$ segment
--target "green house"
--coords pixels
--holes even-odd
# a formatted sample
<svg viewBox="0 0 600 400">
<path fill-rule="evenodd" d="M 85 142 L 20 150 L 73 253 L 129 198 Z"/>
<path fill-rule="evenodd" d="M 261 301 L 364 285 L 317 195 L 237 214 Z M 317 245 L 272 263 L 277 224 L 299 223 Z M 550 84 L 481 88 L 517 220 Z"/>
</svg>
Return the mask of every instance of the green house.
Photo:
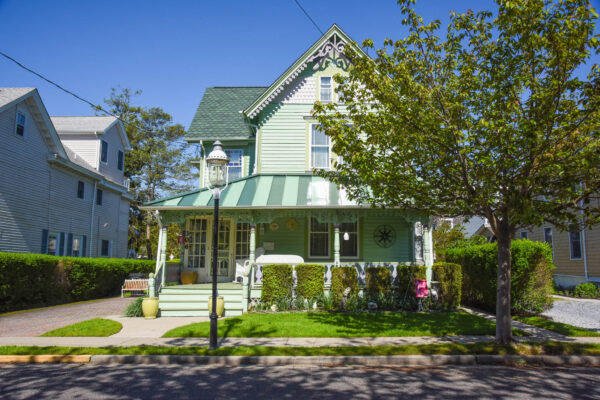
<svg viewBox="0 0 600 400">
<path fill-rule="evenodd" d="M 320 131 L 311 111 L 315 102 L 337 102 L 333 75 L 347 73 L 348 65 L 343 54 L 344 46 L 353 41 L 337 26 L 333 26 L 268 87 L 214 87 L 206 89 L 186 137 L 187 142 L 204 148 L 200 161 L 199 189 L 144 204 L 146 210 L 157 211 L 163 227 L 161 237 L 166 239 L 166 226 L 177 222 L 184 233 L 180 269 L 195 271 L 198 275 L 196 285 L 163 286 L 166 279 L 164 253 L 166 240 L 162 241 L 162 256 L 157 263 L 157 269 L 161 315 L 209 315 L 204 302 L 210 292 L 212 247 L 218 245 L 217 268 L 220 294 L 225 296 L 226 315 L 233 315 L 247 311 L 249 301 L 260 296 L 262 264 L 290 260 L 326 264 L 325 284 L 327 288 L 331 275 L 331 267 L 338 265 L 354 265 L 358 270 L 360 279 L 364 280 L 366 267 L 376 265 L 387 265 L 395 275 L 394 265 L 412 263 L 432 265 L 430 216 L 412 210 L 375 208 L 350 201 L 345 190 L 316 175 L 315 170 L 332 168 L 338 156 L 331 151 L 330 138 Z M 220 199 L 219 244 L 212 243 L 213 207 L 212 191 L 209 187 L 205 158 L 217 140 L 221 141 L 230 161 L 228 171 L 229 182 Z"/>
</svg>

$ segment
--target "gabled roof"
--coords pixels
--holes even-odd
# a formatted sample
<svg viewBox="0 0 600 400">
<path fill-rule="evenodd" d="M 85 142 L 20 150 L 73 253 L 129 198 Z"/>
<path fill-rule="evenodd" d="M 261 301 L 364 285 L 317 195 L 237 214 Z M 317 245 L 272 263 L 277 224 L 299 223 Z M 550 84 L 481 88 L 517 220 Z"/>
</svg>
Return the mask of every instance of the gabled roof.
<svg viewBox="0 0 600 400">
<path fill-rule="evenodd" d="M 353 43 L 352 39 L 340 28 L 334 23 L 324 35 L 320 38 L 305 52 L 281 75 L 251 104 L 243 111 L 251 120 L 282 91 L 289 84 L 307 67 L 309 63 L 330 55 L 334 53 L 343 57 L 342 53 L 345 45 L 349 43 Z M 363 56 L 368 56 L 359 46 L 355 49 Z"/>
<path fill-rule="evenodd" d="M 246 139 L 253 137 L 253 129 L 246 123 L 245 116 L 240 112 L 245 108 L 249 106 L 254 100 L 264 92 L 267 87 L 215 87 L 207 88 L 194 116 L 185 139 L 189 141 L 207 140 Z"/>
<path fill-rule="evenodd" d="M 36 90 L 35 88 L 0 88 L 0 111 L 9 106 L 20 99 L 27 94 Z"/>
<path fill-rule="evenodd" d="M 130 150 L 131 149 L 124 125 L 122 123 L 119 119 L 113 116 L 52 116 L 51 119 L 56 129 L 60 135 L 79 134 L 100 134 L 104 133 L 115 125 L 118 125 L 122 142 L 126 150 Z"/>
</svg>

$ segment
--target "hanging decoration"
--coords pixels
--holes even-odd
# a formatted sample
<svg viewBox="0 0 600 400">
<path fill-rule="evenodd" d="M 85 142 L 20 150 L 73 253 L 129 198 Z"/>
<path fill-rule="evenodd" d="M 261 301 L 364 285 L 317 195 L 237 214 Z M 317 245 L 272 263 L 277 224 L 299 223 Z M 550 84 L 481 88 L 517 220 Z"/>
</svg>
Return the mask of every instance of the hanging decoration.
<svg viewBox="0 0 600 400">
<path fill-rule="evenodd" d="M 279 228 L 279 224 L 276 222 L 272 222 L 269 226 L 270 230 L 273 231 L 277 231 Z"/>
<path fill-rule="evenodd" d="M 290 231 L 295 231 L 298 225 L 297 221 L 293 218 L 292 218 L 287 221 L 286 226 Z"/>
<path fill-rule="evenodd" d="M 396 239 L 396 235 L 395 231 L 392 226 L 386 225 L 379 225 L 375 230 L 373 236 L 375 243 L 379 246 L 383 248 L 387 248 L 391 247 L 394 243 Z"/>
</svg>

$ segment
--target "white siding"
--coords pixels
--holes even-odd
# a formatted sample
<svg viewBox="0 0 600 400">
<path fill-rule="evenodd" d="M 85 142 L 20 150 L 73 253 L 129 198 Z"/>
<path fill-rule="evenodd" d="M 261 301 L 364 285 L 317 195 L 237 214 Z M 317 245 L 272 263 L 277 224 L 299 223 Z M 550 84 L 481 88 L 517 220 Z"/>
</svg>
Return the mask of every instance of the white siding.
<svg viewBox="0 0 600 400">
<path fill-rule="evenodd" d="M 63 145 L 75 153 L 80 157 L 88 164 L 98 170 L 99 156 L 99 141 L 95 136 L 89 135 L 79 135 L 69 134 L 67 135 L 63 134 L 59 136 Z"/>
<path fill-rule="evenodd" d="M 120 185 L 123 183 L 123 171 L 118 170 L 118 150 L 124 152 L 124 150 L 118 128 L 116 123 L 102 135 L 100 138 L 108 143 L 108 158 L 106 163 L 99 161 L 99 172 L 109 180 Z"/>
<path fill-rule="evenodd" d="M 284 89 L 284 91 L 277 96 L 272 103 L 295 104 L 312 104 L 317 100 L 316 95 L 316 80 L 315 76 L 304 76 L 300 75 Z"/>
</svg>

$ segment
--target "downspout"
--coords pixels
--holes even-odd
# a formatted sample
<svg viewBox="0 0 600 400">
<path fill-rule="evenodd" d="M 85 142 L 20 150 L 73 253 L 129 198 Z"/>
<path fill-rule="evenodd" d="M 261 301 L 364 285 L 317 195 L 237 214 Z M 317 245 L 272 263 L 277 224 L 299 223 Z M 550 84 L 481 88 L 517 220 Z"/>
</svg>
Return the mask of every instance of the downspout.
<svg viewBox="0 0 600 400">
<path fill-rule="evenodd" d="M 93 241 L 93 227 L 94 221 L 95 207 L 96 199 L 95 199 L 97 188 L 97 181 L 94 181 L 94 188 L 91 197 L 92 208 L 91 209 L 90 230 L 89 251 L 89 255 L 90 259 L 92 257 Z"/>
<path fill-rule="evenodd" d="M 201 138 L 199 143 L 201 148 L 201 151 L 202 167 L 201 176 L 201 186 L 202 188 L 205 187 L 204 176 L 205 178 L 206 170 L 206 165 L 205 156 L 206 154 L 205 149 L 203 145 L 203 141 Z"/>
</svg>

